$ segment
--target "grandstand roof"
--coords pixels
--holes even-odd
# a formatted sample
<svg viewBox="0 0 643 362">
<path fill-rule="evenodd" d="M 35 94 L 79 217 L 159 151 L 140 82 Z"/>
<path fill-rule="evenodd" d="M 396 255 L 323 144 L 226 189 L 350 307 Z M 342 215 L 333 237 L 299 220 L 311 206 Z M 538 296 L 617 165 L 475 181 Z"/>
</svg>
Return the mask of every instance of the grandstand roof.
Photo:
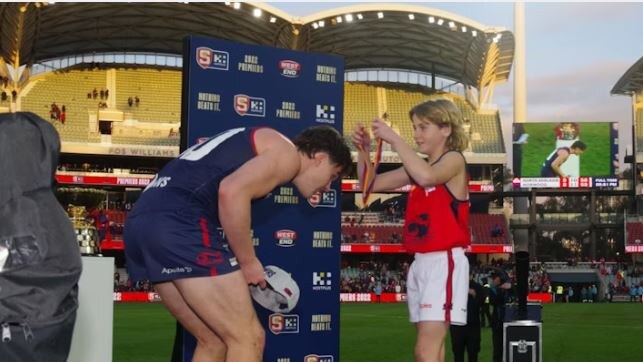
<svg viewBox="0 0 643 362">
<path fill-rule="evenodd" d="M 338 54 L 344 56 L 347 70 L 369 68 L 394 68 L 432 73 L 477 88 L 507 80 L 513 60 L 514 38 L 510 31 L 486 26 L 465 18 L 439 10 L 410 5 L 392 4 L 358 4 L 317 13 L 299 19 L 264 3 L 241 3 L 238 9 L 223 3 L 1 3 L 0 18 L 3 24 L 0 34 L 0 55 L 6 63 L 22 65 L 64 56 L 97 52 L 131 51 L 182 54 L 182 38 L 188 35 L 199 35 L 256 44 L 308 51 Z M 263 10 L 260 17 L 252 16 L 255 9 Z M 347 21 L 347 14 L 353 15 L 353 21 Z"/>
<path fill-rule="evenodd" d="M 627 70 L 614 86 L 611 92 L 612 94 L 616 94 L 629 95 L 633 93 L 637 93 L 643 91 L 643 56 L 638 61 Z"/>
</svg>

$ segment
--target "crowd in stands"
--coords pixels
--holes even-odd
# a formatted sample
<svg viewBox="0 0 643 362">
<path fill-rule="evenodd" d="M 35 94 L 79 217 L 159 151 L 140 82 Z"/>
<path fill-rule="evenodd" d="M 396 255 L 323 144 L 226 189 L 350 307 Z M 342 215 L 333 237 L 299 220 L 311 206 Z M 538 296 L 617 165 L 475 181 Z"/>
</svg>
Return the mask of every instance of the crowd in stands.
<svg viewBox="0 0 643 362">
<path fill-rule="evenodd" d="M 0 83 L 2 84 L 2 88 L 7 88 L 9 84 L 10 78 L 6 76 L 0 76 Z"/>
<path fill-rule="evenodd" d="M 99 96 L 101 100 L 107 100 L 109 97 L 109 90 L 107 89 L 100 89 L 100 91 L 98 91 L 96 87 L 93 90 L 87 93 L 87 99 L 97 99 Z"/>
<path fill-rule="evenodd" d="M 129 278 L 121 278 L 120 274 L 117 270 L 114 274 L 114 292 L 155 292 L 154 286 L 149 280 L 145 280 L 136 282 L 132 282 Z M 128 280 L 121 280 L 126 279 Z"/>
<path fill-rule="evenodd" d="M 64 126 L 66 119 L 66 112 L 67 110 L 65 104 L 60 107 L 55 103 L 57 102 L 53 102 L 50 107 L 50 119 L 54 121 L 60 121 Z"/>
<path fill-rule="evenodd" d="M 360 262 L 358 266 L 351 266 L 344 260 L 341 271 L 341 278 L 340 293 L 366 293 L 373 292 L 398 293 L 406 293 L 406 280 L 410 264 L 408 260 L 401 260 L 397 262 L 390 262 L 373 260 Z"/>
<path fill-rule="evenodd" d="M 128 106 L 131 107 L 134 105 L 137 107 L 138 107 L 140 102 L 140 99 L 137 94 L 136 96 L 132 97 L 128 97 Z"/>
</svg>

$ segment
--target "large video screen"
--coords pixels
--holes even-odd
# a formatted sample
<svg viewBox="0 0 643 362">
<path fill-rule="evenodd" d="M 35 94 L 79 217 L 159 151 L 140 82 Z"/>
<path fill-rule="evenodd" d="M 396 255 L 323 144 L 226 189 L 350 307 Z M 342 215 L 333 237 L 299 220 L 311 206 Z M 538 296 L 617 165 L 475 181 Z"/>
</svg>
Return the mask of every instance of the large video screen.
<svg viewBox="0 0 643 362">
<path fill-rule="evenodd" d="M 618 124 L 613 122 L 561 122 L 557 123 L 530 123 L 514 124 L 514 166 L 514 186 L 530 188 L 569 188 L 614 187 L 618 186 L 618 178 L 614 176 L 618 171 Z"/>
</svg>

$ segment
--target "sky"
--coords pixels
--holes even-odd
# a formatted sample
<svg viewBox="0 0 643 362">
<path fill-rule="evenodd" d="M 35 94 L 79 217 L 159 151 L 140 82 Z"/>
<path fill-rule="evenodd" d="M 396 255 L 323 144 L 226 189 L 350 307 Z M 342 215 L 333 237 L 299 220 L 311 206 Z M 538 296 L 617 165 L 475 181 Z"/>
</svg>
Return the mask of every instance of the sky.
<svg viewBox="0 0 643 362">
<path fill-rule="evenodd" d="M 630 96 L 610 96 L 610 91 L 623 74 L 643 55 L 643 43 L 640 39 L 643 32 L 643 3 L 571 2 L 526 2 L 525 7 L 525 44 L 527 99 L 527 121 L 541 122 L 578 121 L 614 121 L 620 124 L 619 136 L 621 145 L 619 154 L 621 161 L 626 152 L 625 147 L 631 152 L 631 127 L 632 113 Z M 449 12 L 475 21 L 487 26 L 502 27 L 514 32 L 514 2 L 402 2 Z M 497 85 L 495 89 L 494 102 L 499 106 L 504 136 L 508 147 L 511 140 L 511 124 L 513 120 L 513 68 L 508 82 Z M 351 5 L 346 2 L 269 2 L 269 4 L 294 16 L 306 16 L 319 11 Z"/>
</svg>

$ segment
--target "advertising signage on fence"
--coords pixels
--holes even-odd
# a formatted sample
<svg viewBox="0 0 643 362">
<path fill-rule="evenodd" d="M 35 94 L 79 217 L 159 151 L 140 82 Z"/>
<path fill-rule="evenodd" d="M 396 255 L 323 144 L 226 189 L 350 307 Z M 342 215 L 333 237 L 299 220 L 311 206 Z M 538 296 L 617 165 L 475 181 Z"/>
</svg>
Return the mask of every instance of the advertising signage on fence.
<svg viewBox="0 0 643 362">
<path fill-rule="evenodd" d="M 84 175 L 72 175 L 56 174 L 56 181 L 61 184 L 73 184 L 92 185 L 115 186 L 138 187 L 146 187 L 152 179 L 154 175 L 133 177 L 129 176 L 95 176 L 83 174 Z"/>
<path fill-rule="evenodd" d="M 494 192 L 494 185 L 485 183 L 485 184 L 470 182 L 469 185 L 469 192 L 475 192 L 473 193 L 484 192 Z M 361 192 L 361 186 L 358 180 L 343 180 L 341 187 L 343 192 Z M 411 185 L 406 185 L 389 192 L 405 193 L 411 191 Z"/>
<path fill-rule="evenodd" d="M 407 253 L 402 244 L 381 244 L 359 243 L 345 243 L 341 245 L 341 253 Z M 466 252 L 473 253 L 487 254 L 504 253 L 513 253 L 513 245 L 499 244 L 473 244 L 467 248 Z"/>
<path fill-rule="evenodd" d="M 514 187 L 523 188 L 613 188 L 618 187 L 618 180 L 616 176 L 619 170 L 618 149 L 618 123 L 612 122 L 562 122 L 558 123 L 514 123 L 513 147 L 514 161 L 513 168 L 515 175 L 513 182 Z"/>
<path fill-rule="evenodd" d="M 184 43 L 181 151 L 227 129 L 245 127 L 271 127 L 291 138 L 307 127 L 317 125 L 329 125 L 342 132 L 343 122 L 344 69 L 342 58 L 335 56 L 287 50 L 198 37 L 188 37 Z M 287 310 L 269 310 L 256 303 L 255 308 L 260 321 L 266 331 L 266 347 L 263 361 L 308 361 L 307 357 L 316 356 L 321 360 L 339 360 L 339 260 L 341 232 L 340 227 L 340 183 L 335 182 L 331 190 L 307 199 L 300 196 L 295 186 L 288 184 L 277 188 L 266 198 L 254 201 L 252 211 L 253 240 L 257 255 L 265 267 L 288 272 L 300 291 L 297 302 L 289 303 Z M 185 361 L 192 357 L 184 354 Z"/>
</svg>

